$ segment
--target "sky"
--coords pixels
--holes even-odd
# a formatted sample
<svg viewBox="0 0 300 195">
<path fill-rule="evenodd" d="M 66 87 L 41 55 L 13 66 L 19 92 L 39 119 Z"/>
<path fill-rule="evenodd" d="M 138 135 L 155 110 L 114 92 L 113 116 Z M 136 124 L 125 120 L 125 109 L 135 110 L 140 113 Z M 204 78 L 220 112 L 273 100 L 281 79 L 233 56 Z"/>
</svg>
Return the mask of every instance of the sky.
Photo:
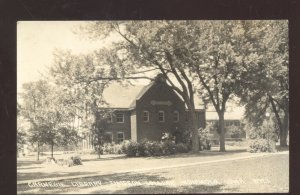
<svg viewBox="0 0 300 195">
<path fill-rule="evenodd" d="M 47 68 L 50 67 L 53 62 L 53 51 L 56 49 L 66 49 L 71 50 L 73 54 L 87 53 L 107 45 L 118 38 L 112 35 L 109 39 L 103 40 L 92 41 L 79 34 L 74 33 L 75 28 L 86 23 L 83 21 L 19 21 L 17 24 L 17 91 L 18 93 L 22 92 L 22 85 L 27 82 L 35 81 L 44 77 L 43 75 L 47 75 Z M 141 85 L 145 85 L 149 82 L 148 80 L 142 81 L 140 80 L 132 83 Z"/>
<path fill-rule="evenodd" d="M 19 93 L 22 89 L 22 83 L 38 80 L 44 76 L 41 76 L 47 74 L 47 68 L 52 64 L 53 58 L 52 52 L 56 49 L 68 49 L 77 54 L 90 52 L 107 44 L 111 40 L 103 41 L 91 41 L 77 34 L 73 33 L 74 29 L 80 25 L 86 23 L 82 21 L 21 21 L 17 23 L 17 90 Z"/>
</svg>

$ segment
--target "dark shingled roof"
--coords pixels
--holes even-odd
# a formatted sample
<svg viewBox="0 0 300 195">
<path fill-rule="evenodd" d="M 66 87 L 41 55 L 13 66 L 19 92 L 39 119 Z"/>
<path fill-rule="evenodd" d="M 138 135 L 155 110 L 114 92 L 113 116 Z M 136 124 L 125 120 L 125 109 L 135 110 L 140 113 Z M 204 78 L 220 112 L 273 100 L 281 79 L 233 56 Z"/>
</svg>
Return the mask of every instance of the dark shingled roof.
<svg viewBox="0 0 300 195">
<path fill-rule="evenodd" d="M 135 108 L 136 100 L 137 100 L 142 97 L 145 92 L 154 84 L 154 81 L 153 81 L 147 85 L 127 85 L 125 86 L 119 83 L 115 82 L 110 84 L 104 91 L 103 95 L 104 99 L 108 104 L 110 108 L 117 108 L 128 109 Z M 203 106 L 199 98 L 195 97 L 195 105 L 196 109 L 203 109 Z M 179 95 L 177 96 L 182 99 Z"/>
</svg>

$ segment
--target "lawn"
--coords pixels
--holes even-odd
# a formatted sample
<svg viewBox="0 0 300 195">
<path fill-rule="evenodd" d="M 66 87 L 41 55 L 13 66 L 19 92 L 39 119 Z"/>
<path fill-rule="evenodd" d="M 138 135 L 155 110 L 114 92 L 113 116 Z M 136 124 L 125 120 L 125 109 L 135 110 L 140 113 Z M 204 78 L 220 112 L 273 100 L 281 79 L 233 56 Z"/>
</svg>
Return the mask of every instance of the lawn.
<svg viewBox="0 0 300 195">
<path fill-rule="evenodd" d="M 18 192 L 21 193 L 73 193 L 79 193 L 83 194 L 88 193 L 143 193 L 187 193 L 242 192 L 288 192 L 289 188 L 289 164 L 288 153 L 284 153 L 274 155 L 262 156 L 249 159 L 235 160 L 218 163 L 212 163 L 183 167 L 158 169 L 150 171 L 144 171 L 132 173 L 122 173 L 104 174 L 100 176 L 94 177 L 65 180 L 57 182 L 64 187 L 30 187 L 26 184 L 18 185 Z M 166 160 L 161 159 L 160 161 Z"/>
<path fill-rule="evenodd" d="M 104 174 L 110 173 L 116 171 L 125 171 L 129 169 L 148 168 L 162 166 L 168 166 L 186 163 L 192 163 L 204 161 L 214 160 L 245 156 L 250 155 L 256 155 L 254 154 L 250 154 L 243 150 L 229 150 L 226 152 L 218 152 L 216 148 L 211 151 L 203 151 L 199 153 L 195 154 L 187 153 L 167 156 L 155 157 L 141 157 L 127 158 L 123 155 L 102 155 L 100 160 L 97 157 L 97 155 L 82 155 L 81 157 L 84 165 L 69 167 L 60 166 L 55 164 L 46 164 L 42 162 L 47 156 L 42 156 L 40 161 L 36 161 L 35 157 L 33 156 L 18 159 L 17 166 L 17 180 L 20 181 L 36 179 L 50 178 L 71 176 L 91 174 L 95 173 Z M 54 157 L 57 159 L 61 158 L 62 155 L 56 154 Z"/>
</svg>

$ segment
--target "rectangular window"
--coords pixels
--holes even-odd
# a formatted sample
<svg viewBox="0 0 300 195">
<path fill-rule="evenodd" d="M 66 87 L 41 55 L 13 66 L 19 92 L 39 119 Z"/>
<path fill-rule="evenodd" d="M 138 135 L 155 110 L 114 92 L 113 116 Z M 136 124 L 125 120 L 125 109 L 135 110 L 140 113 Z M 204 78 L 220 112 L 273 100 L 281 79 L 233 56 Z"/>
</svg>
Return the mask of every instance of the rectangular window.
<svg viewBox="0 0 300 195">
<path fill-rule="evenodd" d="M 158 118 L 159 122 L 165 122 L 165 115 L 164 111 L 159 111 L 158 114 Z"/>
<path fill-rule="evenodd" d="M 124 123 L 124 113 L 117 113 L 116 115 L 116 119 L 117 123 Z"/>
<path fill-rule="evenodd" d="M 143 121 L 145 122 L 149 122 L 149 112 L 147 111 L 143 111 Z"/>
<path fill-rule="evenodd" d="M 173 118 L 174 122 L 179 122 L 179 112 L 178 111 L 174 111 L 173 115 L 174 113 Z"/>
<path fill-rule="evenodd" d="M 118 132 L 117 135 L 117 143 L 120 143 L 124 141 L 124 133 L 122 132 Z"/>
</svg>

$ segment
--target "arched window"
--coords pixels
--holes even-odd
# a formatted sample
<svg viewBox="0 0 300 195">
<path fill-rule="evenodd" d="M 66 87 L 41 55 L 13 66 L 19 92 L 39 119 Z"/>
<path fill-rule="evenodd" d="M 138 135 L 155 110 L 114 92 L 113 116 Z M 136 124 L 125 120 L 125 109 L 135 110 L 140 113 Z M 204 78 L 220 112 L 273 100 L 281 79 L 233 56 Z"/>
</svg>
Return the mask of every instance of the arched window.
<svg viewBox="0 0 300 195">
<path fill-rule="evenodd" d="M 158 121 L 161 122 L 165 122 L 165 112 L 163 111 L 159 111 L 158 114 Z"/>
<path fill-rule="evenodd" d="M 143 121 L 145 122 L 149 122 L 149 111 L 143 111 Z"/>
<path fill-rule="evenodd" d="M 179 113 L 176 109 L 173 113 L 173 121 L 175 122 L 179 122 Z"/>
</svg>

